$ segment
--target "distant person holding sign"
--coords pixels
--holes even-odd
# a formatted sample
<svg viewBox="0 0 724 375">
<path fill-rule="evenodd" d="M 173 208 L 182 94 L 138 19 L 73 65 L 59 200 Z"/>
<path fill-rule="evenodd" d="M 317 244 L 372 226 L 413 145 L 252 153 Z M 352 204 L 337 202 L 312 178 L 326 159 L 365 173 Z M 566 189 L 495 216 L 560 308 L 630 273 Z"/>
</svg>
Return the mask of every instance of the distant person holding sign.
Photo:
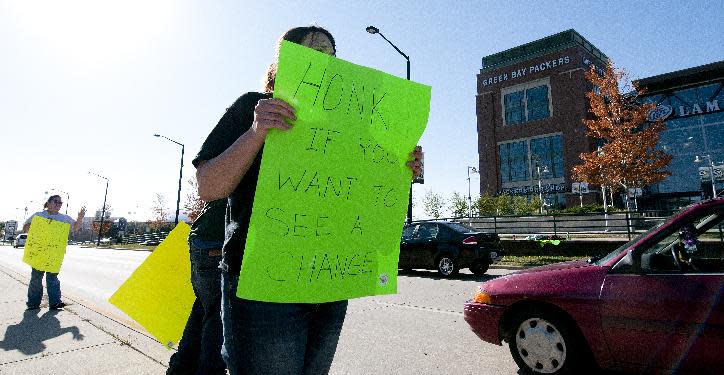
<svg viewBox="0 0 724 375">
<path fill-rule="evenodd" d="M 222 267 L 222 319 L 224 330 L 224 342 L 222 353 L 231 374 L 328 374 L 334 356 L 347 309 L 347 300 L 323 303 L 273 303 L 241 299 L 236 296 L 239 277 L 259 173 L 263 146 L 269 129 L 288 130 L 293 126 L 287 122 L 296 120 L 295 110 L 289 103 L 272 97 L 276 72 L 276 63 L 269 68 L 263 93 L 249 92 L 238 98 L 226 112 L 204 142 L 193 163 L 197 170 L 200 198 L 207 201 L 228 197 L 226 220 L 226 240 L 223 248 Z M 336 52 L 334 38 L 326 29 L 315 26 L 293 28 L 282 36 L 280 43 L 285 40 L 334 56 Z M 421 171 L 421 151 L 418 146 L 411 155 L 415 161 L 407 162 L 414 174 L 419 175 Z"/>
<path fill-rule="evenodd" d="M 66 305 L 61 300 L 60 282 L 57 273 L 43 271 L 32 268 L 31 277 L 28 288 L 28 299 L 26 303 L 28 310 L 34 310 L 39 308 L 43 293 L 42 284 L 42 280 L 44 273 L 46 278 L 46 285 L 49 301 L 49 307 L 52 309 L 61 309 Z M 70 225 L 70 229 L 73 233 L 77 233 L 80 229 L 86 211 L 85 207 L 82 207 L 75 220 L 69 216 L 58 212 L 63 204 L 60 195 L 52 195 L 44 205 L 44 210 L 33 214 L 24 222 L 23 232 L 27 233 L 30 228 L 31 220 L 36 216 L 66 223 Z"/>
<path fill-rule="evenodd" d="M 224 222 L 227 200 L 221 199 L 205 203 L 201 213 L 192 223 L 188 239 L 190 252 L 191 272 L 191 282 L 196 298 L 179 344 L 178 351 L 170 357 L 167 375 L 178 374 L 226 374 L 226 366 L 221 356 L 221 347 L 223 342 L 221 316 L 221 272 L 219 267 L 224 239 L 225 224 Z"/>
</svg>

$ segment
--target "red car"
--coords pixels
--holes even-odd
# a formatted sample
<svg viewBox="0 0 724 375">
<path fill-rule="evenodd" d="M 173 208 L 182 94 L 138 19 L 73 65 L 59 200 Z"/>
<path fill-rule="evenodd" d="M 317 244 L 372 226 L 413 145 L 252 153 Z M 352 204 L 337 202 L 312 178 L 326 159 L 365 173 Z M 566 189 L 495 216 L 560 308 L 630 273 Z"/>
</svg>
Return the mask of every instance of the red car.
<svg viewBox="0 0 724 375">
<path fill-rule="evenodd" d="M 482 340 L 499 345 L 504 341 L 508 342 L 511 354 L 523 373 L 564 374 L 581 374 L 597 368 L 640 373 L 672 372 L 683 374 L 724 374 L 724 257 L 724 235 L 722 231 L 724 215 L 724 197 L 691 205 L 664 222 L 602 258 L 569 262 L 534 268 L 497 278 L 482 284 L 472 300 L 465 304 L 464 317 L 475 334 Z"/>
</svg>

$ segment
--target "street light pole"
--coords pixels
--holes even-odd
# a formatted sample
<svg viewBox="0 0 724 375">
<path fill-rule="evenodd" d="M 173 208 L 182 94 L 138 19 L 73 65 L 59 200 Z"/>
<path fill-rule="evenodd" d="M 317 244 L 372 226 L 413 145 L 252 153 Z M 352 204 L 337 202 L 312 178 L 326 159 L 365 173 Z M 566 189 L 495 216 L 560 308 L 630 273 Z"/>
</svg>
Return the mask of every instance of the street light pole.
<svg viewBox="0 0 724 375">
<path fill-rule="evenodd" d="M 467 171 L 468 191 L 468 199 L 469 207 L 468 205 L 469 211 L 468 209 L 469 218 L 473 217 L 472 216 L 472 209 L 471 188 L 471 184 L 470 171 L 472 170 L 473 173 L 479 173 L 477 169 L 475 167 L 467 166 Z"/>
<path fill-rule="evenodd" d="M 699 163 L 704 162 L 702 158 L 706 158 L 708 160 L 709 164 L 708 166 L 709 170 L 710 181 L 712 186 L 712 194 L 713 194 L 712 198 L 717 198 L 717 193 L 715 184 L 714 169 L 714 163 L 710 155 L 706 154 L 708 155 L 703 155 L 701 159 L 699 155 L 696 155 L 695 158 L 694 162 Z"/>
<path fill-rule="evenodd" d="M 406 79 L 410 81 L 410 60 L 409 56 L 404 53 L 380 32 L 379 29 L 373 26 L 368 26 L 366 29 L 367 32 L 371 34 L 378 34 L 386 41 L 401 55 L 406 59 Z M 411 224 L 412 218 L 412 186 L 415 181 L 411 181 L 410 184 L 408 207 L 406 222 Z"/>
<path fill-rule="evenodd" d="M 97 246 L 100 246 L 100 244 L 102 233 L 105 215 L 106 206 L 107 198 L 107 192 L 109 183 L 109 179 L 105 177 L 92 172 L 88 172 L 88 173 L 96 176 L 106 180 L 106 186 L 104 195 L 104 199 L 101 216 L 101 221 L 100 221 L 98 237 L 97 242 Z"/>
<path fill-rule="evenodd" d="M 177 200 L 177 204 L 175 216 L 175 225 L 177 225 L 179 216 L 180 206 L 180 197 L 182 184 L 183 168 L 183 162 L 185 146 L 181 143 L 169 138 L 159 134 L 154 134 L 155 137 L 159 137 L 164 138 L 176 144 L 181 146 L 181 156 L 179 178 L 178 185 Z"/>
<path fill-rule="evenodd" d="M 536 164 L 536 168 L 538 176 L 539 199 L 540 203 L 540 212 L 541 216 L 543 214 L 544 204 L 542 192 L 542 178 L 541 173 L 543 172 L 544 173 L 548 172 L 547 167 L 543 165 L 543 169 L 541 172 L 541 167 L 539 161 L 535 160 Z"/>
<path fill-rule="evenodd" d="M 28 213 L 29 205 L 27 205 L 24 207 L 24 211 L 23 224 L 23 226 L 27 218 Z M 27 203 L 32 204 L 36 202 L 32 201 L 32 200 Z"/>
</svg>

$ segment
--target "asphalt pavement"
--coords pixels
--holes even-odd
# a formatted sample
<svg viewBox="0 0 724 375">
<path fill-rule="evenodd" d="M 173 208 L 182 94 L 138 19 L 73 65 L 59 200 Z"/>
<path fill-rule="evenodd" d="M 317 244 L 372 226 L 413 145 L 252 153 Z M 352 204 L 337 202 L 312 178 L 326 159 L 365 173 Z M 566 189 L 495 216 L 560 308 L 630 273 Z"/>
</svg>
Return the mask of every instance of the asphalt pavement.
<svg viewBox="0 0 724 375">
<path fill-rule="evenodd" d="M 450 374 L 515 374 L 517 369 L 506 348 L 482 343 L 471 331 L 462 318 L 463 303 L 470 297 L 480 279 L 468 273 L 451 280 L 439 279 L 434 271 L 419 271 L 398 279 L 398 294 L 351 300 L 340 342 L 330 374 L 394 373 L 398 375 L 435 373 Z M 46 292 L 40 310 L 26 311 L 25 304 L 29 275 L 0 263 L 0 374 L 164 374 L 172 351 L 165 348 L 135 323 L 115 314 L 110 310 L 64 291 L 62 300 L 68 304 L 63 310 L 49 310 Z M 489 278 L 510 272 L 506 270 L 490 269 Z"/>
</svg>

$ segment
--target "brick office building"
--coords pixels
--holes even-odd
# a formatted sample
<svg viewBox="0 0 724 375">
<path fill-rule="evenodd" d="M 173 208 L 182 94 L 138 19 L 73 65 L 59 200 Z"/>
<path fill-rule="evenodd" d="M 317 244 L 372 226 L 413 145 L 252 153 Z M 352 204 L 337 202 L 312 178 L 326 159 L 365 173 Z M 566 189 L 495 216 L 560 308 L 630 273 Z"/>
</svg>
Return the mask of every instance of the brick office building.
<svg viewBox="0 0 724 375">
<path fill-rule="evenodd" d="M 480 194 L 535 196 L 542 195 L 545 202 L 554 207 L 570 206 L 579 202 L 579 196 L 571 194 L 571 169 L 580 162 L 579 154 L 594 149 L 594 141 L 586 136 L 586 129 L 581 120 L 589 116 L 585 93 L 593 87 L 586 81 L 584 74 L 591 64 L 602 68 L 607 62 L 607 57 L 573 29 L 482 58 L 482 68 L 477 76 L 477 90 L 476 103 L 480 183 Z M 584 196 L 584 203 L 593 202 L 596 198 L 592 192 Z"/>
</svg>

